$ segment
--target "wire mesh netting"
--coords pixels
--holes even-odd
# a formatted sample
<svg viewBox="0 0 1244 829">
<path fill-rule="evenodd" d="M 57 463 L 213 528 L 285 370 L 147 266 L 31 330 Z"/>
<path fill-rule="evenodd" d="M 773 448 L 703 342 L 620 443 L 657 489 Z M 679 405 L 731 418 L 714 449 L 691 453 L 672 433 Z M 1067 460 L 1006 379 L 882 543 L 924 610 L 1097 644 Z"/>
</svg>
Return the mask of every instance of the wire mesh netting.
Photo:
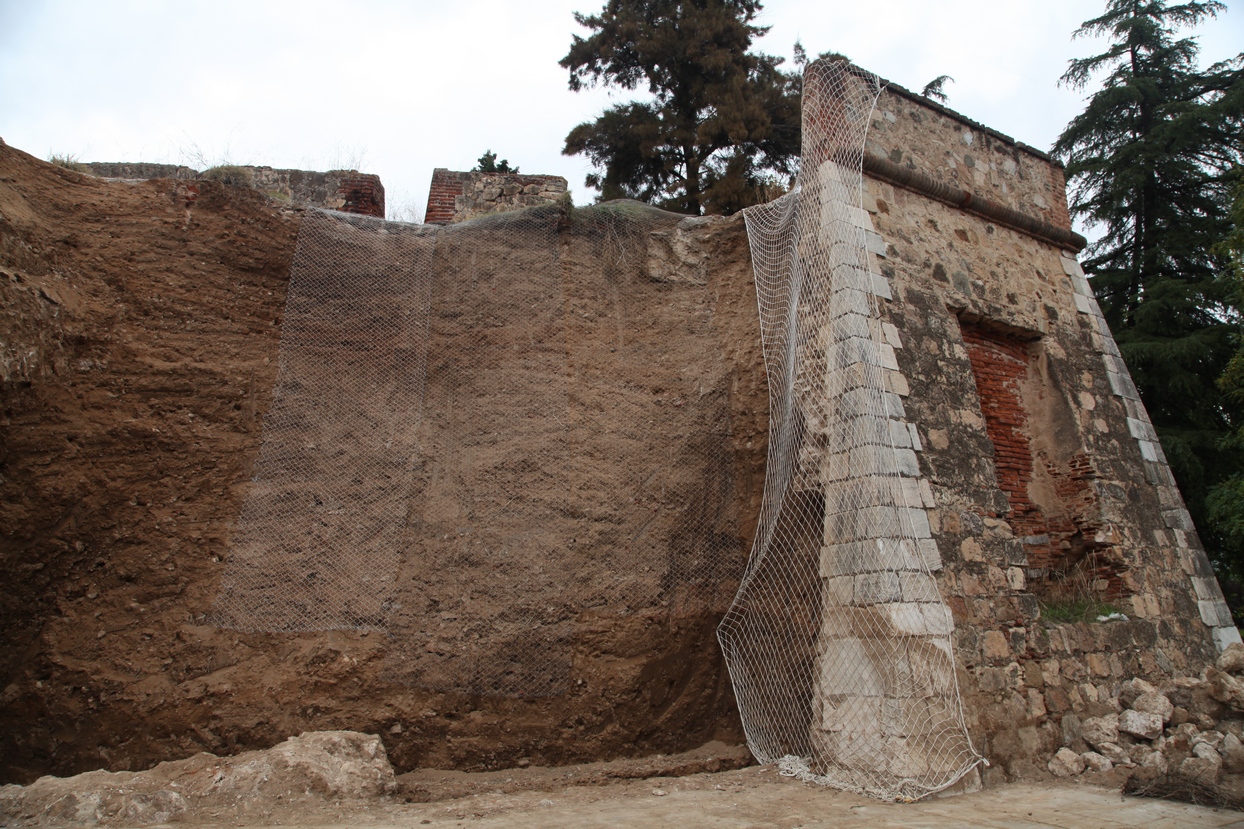
<svg viewBox="0 0 1244 829">
<path fill-rule="evenodd" d="M 756 328 L 729 328 L 720 295 L 740 288 L 715 280 L 710 219 L 681 217 L 629 202 L 587 208 L 537 207 L 438 229 L 315 210 L 305 214 L 292 267 L 276 389 L 214 612 L 216 625 L 251 631 L 374 629 L 386 632 L 388 679 L 437 690 L 512 696 L 556 695 L 569 686 L 580 627 L 644 615 L 724 617 L 719 632 L 750 746 L 759 758 L 810 780 L 888 798 L 915 797 L 949 786 L 980 760 L 967 737 L 955 678 L 950 615 L 930 571 L 940 565 L 924 509 L 932 500 L 919 472 L 901 399 L 887 388 L 887 371 L 897 368 L 884 337 L 877 295 L 887 293 L 865 244 L 869 217 L 861 208 L 862 148 L 878 84 L 842 63 L 817 62 L 805 73 L 804 158 L 795 192 L 746 213 L 769 389 L 770 433 L 764 497 L 749 559 L 748 492 L 739 486 L 743 412 L 736 369 L 722 355 Z"/>
<path fill-rule="evenodd" d="M 750 747 L 762 762 L 778 762 L 784 772 L 828 785 L 890 799 L 919 797 L 951 785 L 981 760 L 967 737 L 953 660 L 953 621 L 930 570 L 941 565 L 925 512 L 927 501 L 901 398 L 887 389 L 887 370 L 897 369 L 891 346 L 885 342 L 877 296 L 889 294 L 866 243 L 871 220 L 862 208 L 863 146 L 880 84 L 845 62 L 811 63 L 803 80 L 803 154 L 797 188 L 788 196 L 745 212 L 757 290 L 770 395 L 770 438 L 764 500 L 753 550 L 737 596 L 719 629 Z"/>
<path fill-rule="evenodd" d="M 435 228 L 395 224 L 361 216 L 310 211 L 304 219 L 292 265 L 282 329 L 277 387 L 263 426 L 263 441 L 234 535 L 228 564 L 213 616 L 218 625 L 252 631 L 283 631 L 381 628 L 390 609 L 408 506 L 408 494 L 425 373 L 430 279 Z"/>
<path fill-rule="evenodd" d="M 703 273 L 697 221 L 629 202 L 568 211 L 555 205 L 496 215 L 442 228 L 413 226 L 315 210 L 305 216 L 292 269 L 277 387 L 215 610 L 216 624 L 259 632 L 371 627 L 388 633 L 388 678 L 430 689 L 511 696 L 559 694 L 569 684 L 575 632 L 582 623 L 643 616 L 720 616 L 729 604 L 747 553 L 730 456 L 730 390 L 734 372 L 707 343 L 725 335 L 715 329 L 712 302 L 719 291 Z"/>
</svg>

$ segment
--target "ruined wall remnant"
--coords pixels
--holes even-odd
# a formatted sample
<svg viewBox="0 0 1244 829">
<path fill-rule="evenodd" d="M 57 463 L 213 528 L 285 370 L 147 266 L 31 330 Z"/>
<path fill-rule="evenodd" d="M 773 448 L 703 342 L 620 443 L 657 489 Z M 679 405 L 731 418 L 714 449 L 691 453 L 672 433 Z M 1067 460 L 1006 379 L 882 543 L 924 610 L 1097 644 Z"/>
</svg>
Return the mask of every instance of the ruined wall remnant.
<svg viewBox="0 0 1244 829">
<path fill-rule="evenodd" d="M 443 224 L 463 221 L 484 215 L 539 205 L 556 203 L 568 193 L 567 181 L 561 176 L 449 171 L 438 167 L 433 173 L 424 222 L 431 224 Z"/>
<path fill-rule="evenodd" d="M 247 171 L 250 185 L 276 199 L 302 205 L 378 217 L 385 216 L 385 192 L 379 177 L 354 170 L 337 170 L 325 172 L 273 168 L 265 166 L 245 166 L 238 168 Z M 107 179 L 135 181 L 163 178 L 191 180 L 200 178 L 206 171 L 197 171 L 186 166 L 162 164 L 93 162 L 85 165 L 93 175 Z"/>
</svg>

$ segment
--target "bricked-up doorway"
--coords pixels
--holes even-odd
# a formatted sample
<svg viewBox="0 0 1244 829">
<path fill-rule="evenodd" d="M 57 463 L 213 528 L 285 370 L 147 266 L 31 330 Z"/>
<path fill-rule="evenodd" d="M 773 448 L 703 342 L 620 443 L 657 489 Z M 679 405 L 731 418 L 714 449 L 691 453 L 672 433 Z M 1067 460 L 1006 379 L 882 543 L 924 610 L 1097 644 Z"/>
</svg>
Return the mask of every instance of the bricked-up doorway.
<svg viewBox="0 0 1244 829">
<path fill-rule="evenodd" d="M 1038 334 L 991 326 L 988 321 L 970 321 L 960 318 L 960 328 L 970 361 L 988 437 L 992 443 L 998 484 L 1008 498 L 1010 510 L 1007 520 L 1027 553 L 1029 590 L 1047 601 L 1110 600 L 1125 597 L 1124 564 L 1110 544 L 1098 541 L 1101 513 L 1092 483 L 1097 475 L 1080 440 L 1080 432 L 1069 399 L 1049 369 L 1048 359 Z"/>
</svg>

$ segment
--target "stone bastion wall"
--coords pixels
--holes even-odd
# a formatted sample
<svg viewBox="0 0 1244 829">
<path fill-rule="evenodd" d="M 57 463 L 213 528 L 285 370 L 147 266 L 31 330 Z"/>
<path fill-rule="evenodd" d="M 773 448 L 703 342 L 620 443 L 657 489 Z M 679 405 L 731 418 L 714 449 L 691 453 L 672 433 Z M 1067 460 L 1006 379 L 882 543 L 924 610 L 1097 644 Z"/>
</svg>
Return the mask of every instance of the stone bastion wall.
<svg viewBox="0 0 1244 829">
<path fill-rule="evenodd" d="M 1075 255 L 1084 243 L 1070 229 L 1062 169 L 1045 155 L 890 84 L 880 96 L 866 148 L 864 197 L 876 267 L 889 281 L 881 312 L 901 339 L 892 380 L 918 433 L 921 472 L 931 484 L 928 522 L 943 559 L 938 584 L 954 615 L 960 681 L 968 723 L 978 747 L 995 765 L 989 774 L 1029 775 L 1060 747 L 1078 745 L 1080 720 L 1118 712 L 1121 686 L 1134 676 L 1158 683 L 1201 673 L 1227 645 L 1240 639 L 1147 415 Z M 1057 624 L 1050 616 L 1080 601 L 1119 611 L 1109 621 Z M 1189 722 L 1194 714 L 1180 708 L 1175 716 Z"/>
</svg>

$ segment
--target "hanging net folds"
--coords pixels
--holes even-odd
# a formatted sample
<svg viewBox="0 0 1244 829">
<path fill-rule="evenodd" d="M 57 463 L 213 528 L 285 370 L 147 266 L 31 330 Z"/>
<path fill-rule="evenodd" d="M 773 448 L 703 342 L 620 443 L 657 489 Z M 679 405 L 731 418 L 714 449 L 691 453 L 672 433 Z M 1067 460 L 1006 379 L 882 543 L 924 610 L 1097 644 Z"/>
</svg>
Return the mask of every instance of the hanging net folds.
<svg viewBox="0 0 1244 829">
<path fill-rule="evenodd" d="M 886 387 L 893 352 L 884 340 L 879 297 L 890 295 L 866 242 L 870 219 L 862 205 L 864 143 L 880 83 L 843 61 L 819 61 L 806 68 L 803 91 L 803 154 L 797 187 L 788 195 L 745 212 L 757 293 L 770 399 L 770 436 L 764 498 L 754 546 L 737 595 L 718 630 L 750 747 L 761 762 L 778 763 L 785 774 L 887 799 L 912 799 L 949 787 L 982 760 L 972 746 L 964 722 L 954 666 L 952 618 L 930 570 L 941 565 L 927 519 L 919 469 L 901 399 Z"/>
</svg>

